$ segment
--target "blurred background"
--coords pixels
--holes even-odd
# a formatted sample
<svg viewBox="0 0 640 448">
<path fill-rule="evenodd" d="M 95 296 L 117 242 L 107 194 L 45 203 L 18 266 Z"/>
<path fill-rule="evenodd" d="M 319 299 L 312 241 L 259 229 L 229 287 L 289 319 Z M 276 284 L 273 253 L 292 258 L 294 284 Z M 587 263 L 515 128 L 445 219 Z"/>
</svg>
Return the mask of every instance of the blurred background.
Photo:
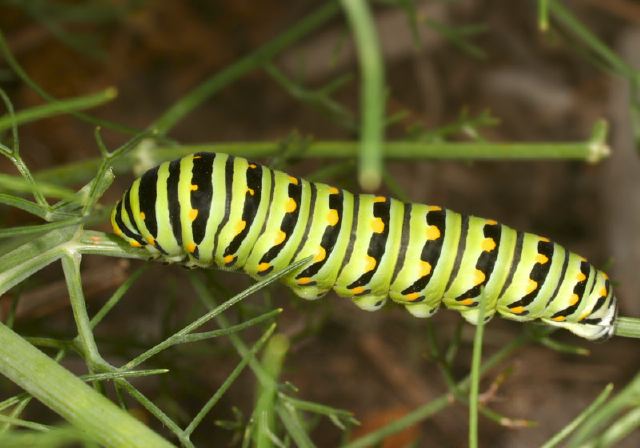
<svg viewBox="0 0 640 448">
<path fill-rule="evenodd" d="M 634 136 L 628 81 L 612 73 L 564 28 L 552 26 L 545 34 L 538 29 L 536 3 L 472 0 L 388 1 L 372 2 L 387 74 L 387 114 L 396 117 L 386 130 L 386 138 L 396 140 L 483 140 L 501 142 L 586 142 L 597 119 L 605 118 L 610 125 L 611 158 L 598 164 L 558 161 L 516 162 L 395 161 L 385 163 L 397 188 L 413 201 L 442 205 L 461 212 L 494 218 L 516 228 L 545 234 L 613 274 L 623 315 L 639 316 L 640 214 L 640 164 Z M 61 98 L 87 94 L 114 85 L 118 98 L 90 112 L 96 116 L 142 130 L 191 88 L 288 29 L 324 3 L 316 1 L 78 1 L 0 1 L 0 28 L 13 55 L 32 79 L 51 95 Z M 357 436 L 396 419 L 447 390 L 437 365 L 430 360 L 426 324 L 393 305 L 378 313 L 365 313 L 333 295 L 317 303 L 301 302 L 282 287 L 274 287 L 268 300 L 285 308 L 278 327 L 292 342 L 281 378 L 297 386 L 299 397 L 350 410 L 363 424 L 354 430 Z M 169 137 L 180 143 L 256 141 L 286 141 L 292 137 L 319 140 L 356 140 L 360 81 L 356 54 L 345 18 L 340 14 L 281 53 L 268 65 L 252 72 L 218 92 L 171 130 Z M 482 447 L 538 446 L 587 406 L 609 381 L 620 388 L 640 369 L 636 341 L 615 338 L 605 344 L 590 344 L 562 332 L 553 336 L 561 342 L 589 348 L 591 355 L 582 357 L 531 344 L 501 365 L 481 386 L 488 406 L 512 420 L 511 428 L 482 417 L 480 424 Z M 196 314 L 196 300 L 186 287 L 182 268 L 153 265 L 97 331 L 98 342 L 116 366 Z M 238 361 L 228 343 L 218 340 L 180 348 L 154 361 L 154 367 L 170 366 L 173 374 L 139 384 L 143 391 L 176 420 L 197 410 Z M 99 156 L 92 125 L 70 116 L 59 116 L 20 127 L 21 154 L 33 172 Z M 630 0 L 574 0 L 565 3 L 577 19 L 632 67 L 640 68 L 640 3 Z M 16 326 L 31 335 L 73 334 L 73 324 L 59 267 L 42 271 L 24 291 Z M 237 443 L 236 406 L 246 418 L 254 398 L 255 379 L 246 371 L 204 422 L 193 440 L 205 447 Z M 466 406 L 454 403 L 435 416 L 385 442 L 385 446 L 466 446 Z M 97 309 L 140 263 L 93 257 L 84 264 L 83 280 L 89 306 Z M 41 98 L 0 60 L 0 82 L 18 110 L 43 103 Z M 518 324 L 494 319 L 486 330 L 485 354 L 493 353 L 522 331 Z M 430 320 L 443 346 L 452 338 L 462 318 L 444 310 Z M 468 373 L 473 329 L 464 324 L 460 351 L 452 372 L 459 378 Z M 344 437 L 330 422 L 322 420 L 312 434 L 318 446 L 336 446 Z M 329 163 L 325 160 L 291 160 L 286 171 L 304 176 Z M 107 206 L 115 202 L 134 177 L 131 172 L 120 175 L 101 202 Z M 251 283 L 240 276 L 216 273 L 217 280 L 233 292 Z M 26 214 L 3 208 L 2 226 L 30 223 Z M 358 192 L 353 169 L 330 181 Z M 330 107 L 312 93 L 337 80 Z M 106 129 L 103 138 L 112 147 L 126 140 L 126 136 Z M 252 298 L 245 307 L 264 307 L 264 297 Z M 639 446 L 640 434 L 636 433 L 621 446 Z M 140 407 L 131 410 L 162 431 Z M 0 160 L 1 172 L 16 174 L 8 161 Z M 538 422 L 536 427 L 518 428 L 521 419 Z M 26 415 L 46 412 L 35 404 Z M 107 222 L 95 228 L 108 231 Z"/>
</svg>

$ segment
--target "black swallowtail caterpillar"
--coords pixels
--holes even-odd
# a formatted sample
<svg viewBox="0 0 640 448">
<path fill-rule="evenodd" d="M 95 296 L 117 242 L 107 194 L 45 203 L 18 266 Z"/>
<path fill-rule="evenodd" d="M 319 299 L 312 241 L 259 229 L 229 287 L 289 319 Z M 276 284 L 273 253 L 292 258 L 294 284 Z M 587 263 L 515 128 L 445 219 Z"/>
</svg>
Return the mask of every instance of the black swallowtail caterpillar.
<svg viewBox="0 0 640 448">
<path fill-rule="evenodd" d="M 460 312 L 468 322 L 477 323 L 479 299 L 486 300 L 484 316 L 487 320 L 497 312 L 503 317 L 519 321 L 540 320 L 592 340 L 609 337 L 613 333 L 617 302 L 607 275 L 579 256 L 541 236 L 518 231 L 495 221 L 461 214 L 436 206 L 408 203 L 382 196 L 356 194 L 321 183 L 313 183 L 244 159 L 220 153 L 196 153 L 161 165 L 148 171 L 134 182 L 114 208 L 111 219 L 115 233 L 135 247 L 144 247 L 157 258 L 186 265 L 241 270 L 256 279 L 308 257 L 313 257 L 311 262 L 281 280 L 304 299 L 318 299 L 333 288 L 338 295 L 350 298 L 364 310 L 375 310 L 384 305 L 388 298 L 403 305 L 414 316 L 428 317 L 435 313 L 441 304 Z"/>
</svg>

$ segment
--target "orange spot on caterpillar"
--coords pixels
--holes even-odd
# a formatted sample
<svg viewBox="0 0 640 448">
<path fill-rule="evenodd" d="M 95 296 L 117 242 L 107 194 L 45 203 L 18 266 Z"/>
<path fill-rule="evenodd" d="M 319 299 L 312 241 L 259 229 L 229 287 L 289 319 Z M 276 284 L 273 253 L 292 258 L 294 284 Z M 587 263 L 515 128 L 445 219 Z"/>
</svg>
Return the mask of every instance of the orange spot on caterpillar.
<svg viewBox="0 0 640 448">
<path fill-rule="evenodd" d="M 602 287 L 604 288 L 601 288 L 600 293 L 600 297 L 606 297 L 608 295 L 608 291 L 607 291 L 606 287 Z"/>
<path fill-rule="evenodd" d="M 486 252 L 490 252 L 494 250 L 496 248 L 496 244 L 494 239 L 490 238 L 485 238 L 481 244 L 482 249 Z"/>
<path fill-rule="evenodd" d="M 566 317 L 564 316 L 558 316 L 551 319 L 558 322 L 562 322 L 566 320 Z"/>
<path fill-rule="evenodd" d="M 439 206 L 429 205 L 427 206 L 427 210 L 428 212 L 437 211 L 441 211 L 442 209 L 443 208 Z"/>
<path fill-rule="evenodd" d="M 247 191 L 246 189 L 247 193 L 248 193 L 252 196 L 254 196 L 255 192 L 254 189 L 248 188 L 247 187 Z"/>
<path fill-rule="evenodd" d="M 328 223 L 330 226 L 334 226 L 338 223 L 339 219 L 338 211 L 334 209 L 330 209 L 327 215 L 327 219 Z"/>
<path fill-rule="evenodd" d="M 429 263 L 425 261 L 421 261 L 420 264 L 420 273 L 421 277 L 424 277 L 430 274 L 432 270 L 432 265 Z"/>
<path fill-rule="evenodd" d="M 468 306 L 472 305 L 474 302 L 475 301 L 471 298 L 468 298 L 458 302 L 463 305 Z"/>
<path fill-rule="evenodd" d="M 146 216 L 144 212 L 140 212 L 139 215 L 139 217 L 143 220 L 145 220 Z"/>
<path fill-rule="evenodd" d="M 285 209 L 287 213 L 291 213 L 295 211 L 297 207 L 297 205 L 296 201 L 292 198 L 288 198 L 287 204 L 286 205 L 286 209 Z"/>
<path fill-rule="evenodd" d="M 246 227 L 246 221 L 244 220 L 240 220 L 242 221 L 238 221 L 235 227 L 235 231 L 236 235 L 242 232 Z"/>
<path fill-rule="evenodd" d="M 274 245 L 279 245 L 285 240 L 287 235 L 286 234 L 284 231 L 280 230 L 279 231 L 274 240 Z"/>
<path fill-rule="evenodd" d="M 538 285 L 538 284 L 535 280 L 531 279 L 529 279 L 528 282 L 526 289 L 526 294 L 529 294 L 537 289 Z"/>
<path fill-rule="evenodd" d="M 370 256 L 367 256 L 365 263 L 365 272 L 368 272 L 376 268 L 377 263 L 376 259 Z"/>
<path fill-rule="evenodd" d="M 189 217 L 190 221 L 194 221 L 198 215 L 198 209 L 191 209 L 189 212 Z"/>
<path fill-rule="evenodd" d="M 329 193 L 333 195 L 334 194 L 339 194 L 339 189 L 335 187 L 331 186 L 333 187 L 329 187 Z"/>
<path fill-rule="evenodd" d="M 249 168 L 254 169 L 258 166 L 257 165 L 253 163 L 251 163 L 250 165 L 249 163 Z"/>
<path fill-rule="evenodd" d="M 436 240 L 440 238 L 441 234 L 441 233 L 438 227 L 433 225 L 429 225 L 427 228 L 426 233 L 427 240 Z"/>
<path fill-rule="evenodd" d="M 236 257 L 235 255 L 228 255 L 223 258 L 223 262 L 226 264 L 233 262 Z"/>
<path fill-rule="evenodd" d="M 299 180 L 295 177 L 292 176 L 288 176 L 289 182 L 295 185 L 297 185 L 299 184 Z"/>
<path fill-rule="evenodd" d="M 572 294 L 571 299 L 570 297 L 569 305 L 572 306 L 579 302 L 580 298 L 577 294 Z"/>
<path fill-rule="evenodd" d="M 150 236 L 151 237 L 147 237 L 147 241 L 149 245 L 155 246 L 155 242 L 154 238 Z"/>
<path fill-rule="evenodd" d="M 195 184 L 191 184 L 190 186 L 190 190 L 193 191 L 197 191 L 199 187 Z"/>
<path fill-rule="evenodd" d="M 358 286 L 353 288 L 352 287 L 351 292 L 355 295 L 360 294 L 364 292 L 365 290 L 366 289 L 362 286 Z"/>
<path fill-rule="evenodd" d="M 414 292 L 405 295 L 405 298 L 410 301 L 414 301 L 420 298 L 420 294 L 418 292 Z"/>
<path fill-rule="evenodd" d="M 193 242 L 188 242 L 186 246 L 186 250 L 190 253 L 196 252 L 195 251 L 197 247 L 195 243 Z"/>
<path fill-rule="evenodd" d="M 374 218 L 371 223 L 372 228 L 374 233 L 383 233 L 384 229 L 385 229 L 385 225 L 382 219 L 378 217 L 379 218 Z"/>
<path fill-rule="evenodd" d="M 484 283 L 486 277 L 485 273 L 480 270 L 476 269 L 474 273 L 474 285 L 478 285 Z"/>
<path fill-rule="evenodd" d="M 542 254 L 537 254 L 536 257 L 536 262 L 539 264 L 546 264 L 549 260 L 550 259 L 546 256 Z"/>
<path fill-rule="evenodd" d="M 540 236 L 539 239 L 539 240 L 543 242 L 548 242 L 546 243 L 550 242 L 550 239 L 549 238 Z"/>
<path fill-rule="evenodd" d="M 194 161 L 195 159 L 199 159 L 203 156 L 199 155 L 194 155 L 193 157 Z"/>
<path fill-rule="evenodd" d="M 316 255 L 313 260 L 314 262 L 318 262 L 323 261 L 326 257 L 326 251 L 321 245 Z"/>
<path fill-rule="evenodd" d="M 303 277 L 296 280 L 299 285 L 304 285 L 309 283 L 313 280 L 312 279 L 311 277 Z"/>
<path fill-rule="evenodd" d="M 496 225 L 499 223 L 495 220 L 491 219 L 487 219 L 486 222 L 486 224 L 491 225 Z"/>
<path fill-rule="evenodd" d="M 375 203 L 382 203 L 387 201 L 387 198 L 383 196 L 376 196 L 373 201 Z"/>
<path fill-rule="evenodd" d="M 576 278 L 578 282 L 583 282 L 587 278 L 584 273 L 580 272 L 579 272 Z"/>
<path fill-rule="evenodd" d="M 525 311 L 525 307 L 521 306 L 518 306 L 511 309 L 511 312 L 515 314 L 521 314 Z"/>
<path fill-rule="evenodd" d="M 257 268 L 258 272 L 263 272 L 270 268 L 272 266 L 268 263 L 265 262 L 261 263 L 260 263 Z"/>
<path fill-rule="evenodd" d="M 129 242 L 131 246 L 137 248 L 141 247 L 141 245 L 138 241 L 132 240 Z"/>
</svg>

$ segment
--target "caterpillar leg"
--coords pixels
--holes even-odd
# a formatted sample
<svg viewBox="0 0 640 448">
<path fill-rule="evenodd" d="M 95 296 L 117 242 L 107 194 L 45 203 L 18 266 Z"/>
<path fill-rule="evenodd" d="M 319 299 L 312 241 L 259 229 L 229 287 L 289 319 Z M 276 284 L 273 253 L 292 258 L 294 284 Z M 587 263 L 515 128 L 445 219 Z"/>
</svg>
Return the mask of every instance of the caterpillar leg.
<svg viewBox="0 0 640 448">
<path fill-rule="evenodd" d="M 366 295 L 360 296 L 352 297 L 352 300 L 356 306 L 357 306 L 361 309 L 368 311 L 375 311 L 381 308 L 386 304 L 387 300 L 387 296 L 377 295 Z"/>
<path fill-rule="evenodd" d="M 316 300 L 321 298 L 327 294 L 330 289 L 320 287 L 316 285 L 292 286 L 288 284 L 289 287 L 297 296 L 306 300 Z"/>
<path fill-rule="evenodd" d="M 432 305 L 425 303 L 416 303 L 414 304 L 406 304 L 405 309 L 411 314 L 416 317 L 421 318 L 428 318 L 432 316 L 437 312 L 439 308 L 439 304 Z"/>
</svg>

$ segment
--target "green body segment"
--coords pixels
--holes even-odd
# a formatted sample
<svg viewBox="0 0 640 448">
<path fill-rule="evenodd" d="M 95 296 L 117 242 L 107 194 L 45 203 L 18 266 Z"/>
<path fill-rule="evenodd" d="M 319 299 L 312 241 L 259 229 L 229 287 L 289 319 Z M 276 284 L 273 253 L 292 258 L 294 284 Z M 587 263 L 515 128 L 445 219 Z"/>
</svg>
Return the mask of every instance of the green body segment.
<svg viewBox="0 0 640 448">
<path fill-rule="evenodd" d="M 435 206 L 406 203 L 387 197 L 364 194 L 358 195 L 321 183 L 312 183 L 246 160 L 224 154 L 198 153 L 156 167 L 135 181 L 113 210 L 112 223 L 115 232 L 136 247 L 144 247 L 157 258 L 186 265 L 243 271 L 255 278 L 280 270 L 296 261 L 312 257 L 312 262 L 282 280 L 298 295 L 306 299 L 317 299 L 332 289 L 340 296 L 351 298 L 360 307 L 367 310 L 379 309 L 389 299 L 403 305 L 415 316 L 427 317 L 436 312 L 441 304 L 458 311 L 470 322 L 477 323 L 480 298 L 486 301 L 484 316 L 486 321 L 496 313 L 508 319 L 523 321 L 539 319 L 549 324 L 567 329 L 587 339 L 601 339 L 612 335 L 616 311 L 616 300 L 606 274 L 596 269 L 585 260 L 543 237 L 514 230 L 495 221 L 461 214 Z"/>
</svg>

